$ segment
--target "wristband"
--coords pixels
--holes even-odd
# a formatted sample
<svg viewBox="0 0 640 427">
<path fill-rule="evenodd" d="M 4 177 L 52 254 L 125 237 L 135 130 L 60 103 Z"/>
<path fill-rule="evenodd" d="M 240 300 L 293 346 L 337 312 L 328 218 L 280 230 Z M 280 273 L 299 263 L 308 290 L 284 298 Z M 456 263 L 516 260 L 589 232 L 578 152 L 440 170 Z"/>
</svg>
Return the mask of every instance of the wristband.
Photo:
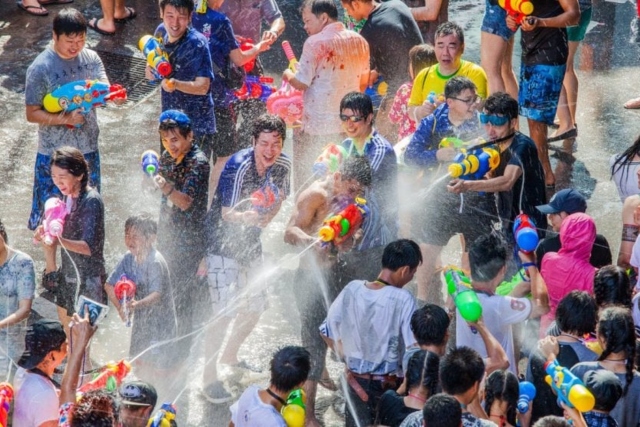
<svg viewBox="0 0 640 427">
<path fill-rule="evenodd" d="M 171 190 L 165 195 L 167 198 L 174 192 L 175 188 L 176 187 L 172 186 Z"/>
<path fill-rule="evenodd" d="M 529 267 L 537 267 L 536 263 L 532 262 L 526 262 L 528 263 L 523 263 L 522 266 L 525 270 Z"/>
</svg>

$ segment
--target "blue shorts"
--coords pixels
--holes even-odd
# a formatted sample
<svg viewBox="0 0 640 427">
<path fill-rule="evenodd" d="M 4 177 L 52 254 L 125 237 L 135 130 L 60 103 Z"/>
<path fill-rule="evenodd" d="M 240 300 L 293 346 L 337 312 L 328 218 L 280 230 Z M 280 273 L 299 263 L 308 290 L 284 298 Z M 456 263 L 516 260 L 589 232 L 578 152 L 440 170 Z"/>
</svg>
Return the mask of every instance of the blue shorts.
<svg viewBox="0 0 640 427">
<path fill-rule="evenodd" d="M 566 68 L 565 64 L 561 65 L 522 65 L 520 73 L 519 104 L 520 106 L 519 111 L 521 115 L 529 119 L 549 125 L 553 124 Z"/>
<path fill-rule="evenodd" d="M 509 29 L 506 23 L 506 11 L 496 4 L 496 5 L 491 4 L 488 0 L 486 0 L 486 5 L 485 12 L 481 28 L 481 31 L 487 33 L 502 37 L 505 41 L 509 41 L 516 32 Z"/>
<path fill-rule="evenodd" d="M 29 230 L 35 230 L 41 222 L 44 211 L 44 205 L 47 199 L 54 197 L 62 197 L 61 193 L 52 181 L 50 168 L 51 164 L 51 156 L 49 156 L 38 153 L 36 157 L 33 189 L 32 208 L 30 217 L 28 223 Z M 100 192 L 100 158 L 98 152 L 84 154 L 84 157 L 88 163 L 89 169 L 89 184 Z"/>
</svg>

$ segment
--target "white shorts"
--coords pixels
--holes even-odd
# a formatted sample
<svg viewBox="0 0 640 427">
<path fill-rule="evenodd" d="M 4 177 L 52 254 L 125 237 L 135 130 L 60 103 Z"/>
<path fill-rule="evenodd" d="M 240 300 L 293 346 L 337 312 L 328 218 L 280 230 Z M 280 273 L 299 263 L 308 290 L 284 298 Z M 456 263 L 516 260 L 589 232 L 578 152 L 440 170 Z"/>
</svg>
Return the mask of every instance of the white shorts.
<svg viewBox="0 0 640 427">
<path fill-rule="evenodd" d="M 267 296 L 264 288 L 247 289 L 256 269 L 252 267 L 244 267 L 238 264 L 235 260 L 217 255 L 207 255 L 206 259 L 208 274 L 208 282 L 214 315 L 220 313 L 228 317 L 234 317 L 240 309 L 252 312 L 262 313 L 267 307 Z"/>
</svg>

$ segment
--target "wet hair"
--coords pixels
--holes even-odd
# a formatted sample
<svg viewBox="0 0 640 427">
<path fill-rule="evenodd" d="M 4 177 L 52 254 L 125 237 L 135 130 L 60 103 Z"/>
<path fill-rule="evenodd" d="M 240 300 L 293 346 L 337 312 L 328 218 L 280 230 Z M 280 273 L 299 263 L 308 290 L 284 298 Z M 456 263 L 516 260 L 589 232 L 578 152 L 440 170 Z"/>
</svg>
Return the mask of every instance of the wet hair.
<svg viewBox="0 0 640 427">
<path fill-rule="evenodd" d="M 414 311 L 411 318 L 410 325 L 412 331 L 417 342 L 420 346 L 433 345 L 439 346 L 445 344 L 446 334 L 450 324 L 450 319 L 445 310 L 437 305 L 428 303 L 421 308 Z"/>
<path fill-rule="evenodd" d="M 485 100 L 483 110 L 488 114 L 500 115 L 508 117 L 510 120 L 518 118 L 519 110 L 518 101 L 505 92 L 494 92 Z"/>
<path fill-rule="evenodd" d="M 437 28 L 434 36 L 434 40 L 437 40 L 438 38 L 450 35 L 454 35 L 457 37 L 461 44 L 464 44 L 464 32 L 460 26 L 453 22 L 442 22 Z"/>
<path fill-rule="evenodd" d="M 415 269 L 422 263 L 422 255 L 418 244 L 412 240 L 406 239 L 399 239 L 388 244 L 384 249 L 382 257 L 382 268 L 395 271 L 405 266 Z"/>
<path fill-rule="evenodd" d="M 58 37 L 62 35 L 71 36 L 81 34 L 86 34 L 87 30 L 87 22 L 83 14 L 76 9 L 67 7 L 59 11 L 54 18 L 53 23 L 53 32 Z"/>
<path fill-rule="evenodd" d="M 611 176 L 613 177 L 618 170 L 630 164 L 635 156 L 636 155 L 640 155 L 640 135 L 638 137 L 633 143 L 633 144 L 617 157 L 611 167 Z M 620 180 L 620 184 L 621 183 L 625 182 L 627 178 L 629 173 L 629 168 L 623 171 L 623 175 Z"/>
<path fill-rule="evenodd" d="M 339 171 L 342 180 L 354 180 L 364 187 L 368 187 L 371 185 L 372 177 L 372 172 L 369 160 L 363 156 L 352 156 L 345 159 L 340 166 Z"/>
<path fill-rule="evenodd" d="M 356 1 L 359 1 L 363 3 L 372 3 L 373 0 L 341 0 L 341 3 L 345 4 L 349 4 L 349 5 Z"/>
<path fill-rule="evenodd" d="M 476 281 L 487 282 L 493 280 L 498 274 L 500 270 L 506 265 L 507 253 L 506 246 L 502 238 L 495 234 L 487 234 L 479 237 L 470 245 L 469 252 L 469 259 L 472 279 Z"/>
<path fill-rule="evenodd" d="M 537 420 L 533 427 L 571 427 L 572 425 L 565 418 L 557 416 L 546 416 Z"/>
<path fill-rule="evenodd" d="M 134 229 L 142 233 L 145 238 L 157 235 L 157 222 L 147 211 L 142 213 L 138 214 L 128 217 L 125 223 L 125 232 L 129 231 L 130 229 Z"/>
<path fill-rule="evenodd" d="M 437 64 L 437 60 L 434 49 L 433 45 L 426 43 L 418 45 L 411 48 L 409 52 L 409 58 L 412 69 L 413 69 L 414 77 L 423 69 Z"/>
<path fill-rule="evenodd" d="M 354 112 L 361 115 L 362 117 L 367 118 L 371 114 L 373 114 L 373 105 L 371 99 L 368 95 L 358 92 L 353 91 L 346 94 L 342 99 L 340 103 L 340 114 L 346 109 L 350 109 Z"/>
<path fill-rule="evenodd" d="M 423 419 L 426 427 L 460 427 L 461 424 L 462 410 L 460 403 L 452 396 L 442 393 L 435 395 L 428 399 L 423 409 Z"/>
<path fill-rule="evenodd" d="M 278 133 L 284 143 L 286 136 L 286 125 L 283 119 L 276 115 L 268 114 L 263 114 L 253 121 L 252 126 L 252 134 L 253 138 L 257 141 L 261 133 L 270 133 L 274 132 Z"/>
<path fill-rule="evenodd" d="M 159 7 L 163 13 L 167 5 L 168 6 L 172 6 L 178 10 L 183 9 L 187 10 L 190 17 L 195 7 L 194 0 L 159 0 Z"/>
<path fill-rule="evenodd" d="M 604 360 L 612 353 L 616 353 L 624 351 L 626 355 L 625 365 L 626 371 L 626 384 L 624 387 L 623 394 L 625 396 L 634 378 L 633 374 L 636 351 L 636 343 L 634 323 L 631 312 L 628 308 L 617 306 L 610 306 L 601 310 L 598 321 L 597 334 L 604 342 L 604 349 L 598 360 L 600 361 Z"/>
<path fill-rule="evenodd" d="M 9 243 L 8 238 L 6 231 L 6 229 L 1 219 L 0 220 L 0 237 L 1 235 L 4 241 L 6 245 L 7 244 Z"/>
<path fill-rule="evenodd" d="M 67 146 L 64 146 L 56 150 L 55 150 L 51 159 L 51 166 L 55 166 L 68 171 L 72 175 L 76 177 L 82 176 L 80 193 L 82 193 L 86 191 L 89 181 L 89 169 L 87 161 L 79 150 L 75 148 Z"/>
<path fill-rule="evenodd" d="M 597 272 L 594 278 L 594 295 L 597 306 L 601 308 L 607 305 L 619 305 L 631 308 L 632 304 L 632 289 L 629 277 L 623 268 L 613 265 L 601 267 Z"/>
<path fill-rule="evenodd" d="M 458 76 L 450 79 L 446 82 L 444 92 L 445 98 L 454 98 L 458 96 L 465 90 L 469 90 L 476 91 L 476 86 L 469 78 L 462 76 Z"/>
<path fill-rule="evenodd" d="M 407 382 L 407 391 L 419 387 L 424 387 L 428 392 L 427 398 L 433 394 L 438 384 L 439 366 L 440 357 L 432 352 L 425 350 L 419 350 L 412 355 L 408 362 L 407 370 L 405 375 Z"/>
<path fill-rule="evenodd" d="M 331 20 L 338 20 L 338 10 L 336 5 L 333 0 L 304 0 L 301 10 L 309 8 L 312 14 L 319 18 L 325 12 Z"/>
<path fill-rule="evenodd" d="M 507 370 L 496 370 L 489 375 L 485 383 L 485 399 L 484 408 L 486 413 L 490 416 L 491 406 L 495 400 L 505 401 L 508 403 L 506 417 L 508 423 L 512 425 L 516 425 L 516 408 L 519 395 L 519 385 L 518 378 L 511 372 Z"/>
<path fill-rule="evenodd" d="M 287 346 L 278 350 L 274 355 L 271 361 L 270 368 L 271 378 L 270 383 L 278 390 L 282 392 L 288 392 L 292 390 L 307 379 L 310 369 L 310 354 L 305 348 L 297 346 Z"/>
<path fill-rule="evenodd" d="M 594 332 L 597 321 L 597 307 L 594 298 L 586 292 L 574 290 L 569 293 L 560 301 L 556 310 L 555 317 L 556 323 L 561 332 L 574 333 L 580 336 Z"/>
<path fill-rule="evenodd" d="M 118 415 L 118 408 L 114 396 L 109 392 L 100 389 L 90 391 L 84 394 L 78 402 L 73 406 L 70 425 L 72 427 L 112 427 L 117 425 Z"/>
<path fill-rule="evenodd" d="M 485 365 L 480 355 L 474 349 L 464 346 L 452 350 L 443 357 L 440 363 L 439 374 L 442 390 L 447 393 L 453 395 L 457 395 L 465 393 L 482 380 L 485 370 Z"/>
</svg>

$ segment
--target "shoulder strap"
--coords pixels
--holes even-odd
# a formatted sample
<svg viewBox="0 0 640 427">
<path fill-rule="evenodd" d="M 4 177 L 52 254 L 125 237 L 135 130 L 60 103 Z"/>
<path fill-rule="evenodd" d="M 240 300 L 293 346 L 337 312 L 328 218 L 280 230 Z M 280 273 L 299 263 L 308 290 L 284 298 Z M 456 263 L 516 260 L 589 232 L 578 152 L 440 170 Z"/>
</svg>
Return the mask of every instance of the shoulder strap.
<svg viewBox="0 0 640 427">
<path fill-rule="evenodd" d="M 422 83 L 422 89 L 423 91 L 430 71 L 432 67 L 431 65 L 429 68 L 428 66 L 426 73 L 425 71 L 425 76 Z"/>
</svg>

